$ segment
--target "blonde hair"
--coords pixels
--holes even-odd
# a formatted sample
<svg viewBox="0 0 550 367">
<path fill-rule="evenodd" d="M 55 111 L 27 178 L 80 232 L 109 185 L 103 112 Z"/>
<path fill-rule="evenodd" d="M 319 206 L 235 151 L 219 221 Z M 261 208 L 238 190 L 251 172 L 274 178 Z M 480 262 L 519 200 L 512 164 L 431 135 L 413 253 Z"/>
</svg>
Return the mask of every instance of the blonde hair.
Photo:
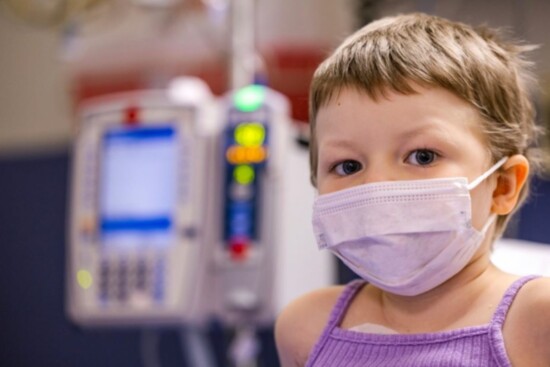
<svg viewBox="0 0 550 367">
<path fill-rule="evenodd" d="M 487 29 L 474 29 L 468 25 L 425 14 L 416 13 L 380 19 L 369 24 L 347 38 L 318 68 L 314 74 L 310 90 L 310 163 L 312 184 L 316 187 L 317 147 L 315 132 L 315 122 L 319 109 L 331 101 L 332 96 L 346 86 L 355 88 L 376 100 L 389 90 L 404 94 L 414 94 L 413 85 L 443 88 L 453 93 L 474 106 L 481 116 L 482 126 L 493 162 L 503 157 L 518 154 L 526 155 L 532 164 L 537 162 L 531 151 L 538 129 L 534 121 L 534 108 L 529 95 L 528 86 L 533 79 L 527 70 L 529 63 L 523 59 L 523 53 L 536 47 L 503 42 L 496 31 Z M 498 217 L 496 233 L 500 234 L 506 226 L 509 215 Z M 517 208 L 526 199 L 530 177 L 521 192 Z"/>
</svg>

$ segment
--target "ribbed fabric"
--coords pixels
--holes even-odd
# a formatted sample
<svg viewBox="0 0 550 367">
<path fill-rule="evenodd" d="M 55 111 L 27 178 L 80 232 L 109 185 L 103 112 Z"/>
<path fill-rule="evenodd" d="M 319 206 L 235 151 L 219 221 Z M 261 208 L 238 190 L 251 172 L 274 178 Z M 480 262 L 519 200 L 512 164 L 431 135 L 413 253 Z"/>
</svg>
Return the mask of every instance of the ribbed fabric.
<svg viewBox="0 0 550 367">
<path fill-rule="evenodd" d="M 339 326 L 353 298 L 365 283 L 363 280 L 356 280 L 347 285 L 332 311 L 326 328 L 309 356 L 306 367 L 437 367 L 478 367 L 511 367 L 505 348 L 502 332 L 502 327 L 508 311 L 516 295 L 523 285 L 537 276 L 528 276 L 517 280 L 508 288 L 498 306 L 489 324 L 442 332 L 418 334 L 371 334 L 342 329 Z"/>
</svg>

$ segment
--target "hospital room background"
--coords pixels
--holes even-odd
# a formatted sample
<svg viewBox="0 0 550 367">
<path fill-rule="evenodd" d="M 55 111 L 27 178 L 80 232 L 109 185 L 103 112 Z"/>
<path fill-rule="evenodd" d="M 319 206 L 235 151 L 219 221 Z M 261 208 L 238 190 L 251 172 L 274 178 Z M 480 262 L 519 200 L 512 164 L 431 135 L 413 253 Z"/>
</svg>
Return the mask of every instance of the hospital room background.
<svg viewBox="0 0 550 367">
<path fill-rule="evenodd" d="M 279 366 L 272 330 L 277 313 L 294 298 L 317 287 L 347 282 L 356 276 L 333 257 L 316 249 L 310 222 L 314 191 L 309 182 L 307 103 L 309 81 L 316 66 L 350 32 L 378 17 L 417 10 L 477 25 L 486 24 L 506 29 L 517 38 L 540 47 L 531 54 L 541 92 L 533 95 L 540 125 L 550 127 L 550 51 L 546 44 L 549 28 L 550 3 L 543 0 L 337 0 L 0 0 L 0 258 L 0 366 L 195 366 Z M 550 183 L 547 172 L 534 180 L 531 198 L 512 223 L 493 253 L 495 264 L 512 272 L 550 274 Z M 541 138 L 541 146 L 549 147 L 549 136 Z"/>
</svg>

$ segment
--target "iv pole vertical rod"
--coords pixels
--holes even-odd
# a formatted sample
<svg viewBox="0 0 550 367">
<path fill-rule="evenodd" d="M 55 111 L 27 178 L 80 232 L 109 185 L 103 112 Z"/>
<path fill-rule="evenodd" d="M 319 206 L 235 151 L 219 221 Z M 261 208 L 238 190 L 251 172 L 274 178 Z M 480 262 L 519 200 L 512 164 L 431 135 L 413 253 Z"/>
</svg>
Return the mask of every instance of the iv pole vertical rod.
<svg viewBox="0 0 550 367">
<path fill-rule="evenodd" d="M 254 83 L 256 69 L 255 34 L 255 0 L 231 0 L 231 38 L 230 85 L 232 90 L 238 89 Z M 248 328 L 245 324 L 237 326 L 235 338 L 233 342 L 234 354 L 232 357 L 233 367 L 257 367 L 257 350 L 255 332 L 254 328 Z"/>
<path fill-rule="evenodd" d="M 230 72 L 230 83 L 231 89 L 236 89 L 241 88 L 254 82 L 255 68 L 255 39 L 254 35 L 255 31 L 255 0 L 231 0 L 231 49 Z"/>
</svg>

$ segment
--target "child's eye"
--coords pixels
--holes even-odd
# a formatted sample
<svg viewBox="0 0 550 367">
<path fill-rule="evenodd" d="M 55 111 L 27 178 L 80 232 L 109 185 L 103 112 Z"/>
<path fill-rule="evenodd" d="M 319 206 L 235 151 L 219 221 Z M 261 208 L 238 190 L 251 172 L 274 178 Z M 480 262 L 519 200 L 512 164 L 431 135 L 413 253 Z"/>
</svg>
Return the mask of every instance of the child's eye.
<svg viewBox="0 0 550 367">
<path fill-rule="evenodd" d="M 353 160 L 347 160 L 340 163 L 339 163 L 333 168 L 337 175 L 341 176 L 345 176 L 350 175 L 359 171 L 362 167 L 361 163 L 358 162 Z"/>
<path fill-rule="evenodd" d="M 438 156 L 437 152 L 427 149 L 419 149 L 410 153 L 405 162 L 415 165 L 423 166 L 432 164 Z"/>
</svg>

